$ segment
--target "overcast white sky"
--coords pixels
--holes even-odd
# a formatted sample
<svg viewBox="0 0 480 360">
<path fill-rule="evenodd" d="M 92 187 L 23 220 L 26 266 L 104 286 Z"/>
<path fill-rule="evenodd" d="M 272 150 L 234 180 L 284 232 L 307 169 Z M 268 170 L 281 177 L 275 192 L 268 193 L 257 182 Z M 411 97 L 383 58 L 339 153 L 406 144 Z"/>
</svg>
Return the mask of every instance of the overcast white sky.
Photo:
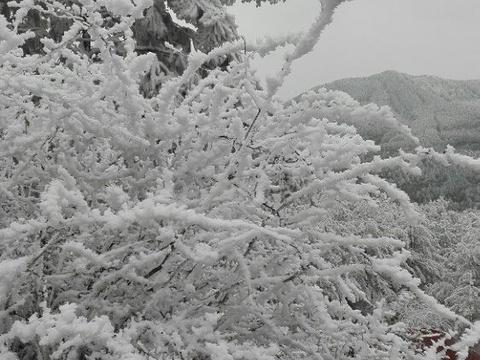
<svg viewBox="0 0 480 360">
<path fill-rule="evenodd" d="M 339 78 L 365 76 L 388 70 L 395 70 L 415 75 L 433 75 L 453 79 L 480 79 L 480 0 L 354 0 L 343 4 L 338 8 L 333 21 L 324 32 L 314 51 L 296 63 L 290 76 L 280 94 L 283 98 L 288 99 L 314 86 L 330 82 Z M 320 10 L 319 0 L 287 0 L 287 2 L 274 5 L 264 5 L 260 8 L 256 8 L 254 3 L 238 4 L 228 10 L 234 14 L 241 34 L 249 40 L 253 40 L 264 35 L 273 35 L 308 29 Z M 261 75 L 276 73 L 281 65 L 281 54 L 257 63 Z"/>
</svg>

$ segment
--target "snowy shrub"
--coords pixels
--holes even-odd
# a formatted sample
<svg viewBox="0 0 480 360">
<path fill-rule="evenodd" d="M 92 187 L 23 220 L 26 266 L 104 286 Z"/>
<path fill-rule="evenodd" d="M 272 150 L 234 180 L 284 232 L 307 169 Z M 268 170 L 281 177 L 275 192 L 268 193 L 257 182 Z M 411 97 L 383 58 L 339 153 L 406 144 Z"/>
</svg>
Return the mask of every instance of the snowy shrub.
<svg viewBox="0 0 480 360">
<path fill-rule="evenodd" d="M 131 28 L 152 4 L 148 1 L 79 1 L 68 5 L 54 1 L 22 1 L 11 23 L 2 30 L 0 45 L 1 212 L 0 249 L 0 317 L 0 349 L 7 359 L 250 359 L 272 359 L 415 358 L 415 352 L 391 309 L 398 288 L 409 292 L 444 316 L 468 327 L 469 321 L 443 307 L 419 289 L 419 282 L 404 267 L 409 255 L 401 236 L 371 224 L 372 232 L 357 234 L 324 225 L 337 209 L 363 203 L 373 208 L 387 199 L 398 204 L 408 224 L 415 224 L 420 217 L 404 193 L 377 175 L 382 169 L 399 168 L 416 174 L 418 161 L 430 155 L 424 151 L 384 159 L 373 155 L 380 148 L 359 136 L 353 126 L 338 123 L 327 114 L 377 123 L 382 112 L 374 107 L 356 108 L 354 102 L 343 97 L 336 103 L 329 92 L 310 93 L 285 108 L 275 96 L 293 61 L 310 51 L 340 1 L 323 1 L 322 13 L 307 35 L 268 39 L 255 45 L 234 40 L 207 53 L 192 50 L 183 73 L 161 84 L 158 95 L 143 97 L 140 84 L 158 60 L 153 53 L 137 54 Z M 23 52 L 21 46 L 31 34 L 18 26 L 31 9 L 72 24 L 59 40 L 40 38 L 44 49 L 35 55 Z M 268 80 L 266 90 L 259 89 L 248 60 L 256 53 L 265 55 L 288 42 L 296 45 L 277 78 Z M 218 66 L 198 77 L 201 66 L 229 56 L 234 59 L 225 70 Z M 87 30 L 95 57 L 77 50 L 83 31 Z M 387 125 L 404 132 L 387 113 Z M 368 307 L 359 309 L 357 305 L 363 301 Z M 110 11 L 112 19 L 100 14 Z"/>
</svg>

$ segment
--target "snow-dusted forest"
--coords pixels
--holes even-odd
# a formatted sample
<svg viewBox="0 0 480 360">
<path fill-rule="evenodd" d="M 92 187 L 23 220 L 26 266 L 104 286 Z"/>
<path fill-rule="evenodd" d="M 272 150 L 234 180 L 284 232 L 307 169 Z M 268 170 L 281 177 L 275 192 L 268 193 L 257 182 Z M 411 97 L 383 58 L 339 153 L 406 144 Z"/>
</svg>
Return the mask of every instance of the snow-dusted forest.
<svg viewBox="0 0 480 360">
<path fill-rule="evenodd" d="M 342 0 L 321 0 L 322 10 L 308 32 L 264 39 L 256 43 L 246 42 L 237 31 L 227 7 L 236 0 L 1 0 L 0 11 L 0 359 L 66 359 L 282 360 L 309 359 L 476 359 L 473 347 L 480 339 L 480 211 L 472 207 L 455 208 L 441 196 L 417 205 L 401 187 L 421 175 L 425 162 L 480 174 L 480 160 L 447 146 L 443 149 L 429 148 L 386 106 L 359 103 L 346 93 L 319 88 L 284 104 L 277 95 L 294 62 L 312 50 Z M 264 56 L 289 43 L 292 47 L 281 70 L 262 87 L 249 61 L 256 55 Z M 403 149 L 381 149 L 385 139 L 402 140 Z M 438 334 L 435 345 L 424 341 L 430 334 Z"/>
</svg>

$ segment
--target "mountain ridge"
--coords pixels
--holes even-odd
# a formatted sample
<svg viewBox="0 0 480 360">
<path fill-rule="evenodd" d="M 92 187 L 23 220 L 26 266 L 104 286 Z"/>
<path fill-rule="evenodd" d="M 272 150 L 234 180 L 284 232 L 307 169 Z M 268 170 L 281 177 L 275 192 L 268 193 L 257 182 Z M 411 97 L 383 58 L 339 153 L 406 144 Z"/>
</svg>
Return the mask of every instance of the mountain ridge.
<svg viewBox="0 0 480 360">
<path fill-rule="evenodd" d="M 414 76 L 391 70 L 365 77 L 341 79 L 330 83 L 317 86 L 309 90 L 316 90 L 323 87 L 329 90 L 338 90 L 346 93 L 363 105 L 370 103 L 375 103 L 381 106 L 387 105 L 391 108 L 398 121 L 409 126 L 415 136 L 419 137 L 422 145 L 442 150 L 449 144 L 460 150 L 480 151 L 480 80 L 452 80 L 426 75 Z"/>
<path fill-rule="evenodd" d="M 409 126 L 413 135 L 419 139 L 421 146 L 433 148 L 438 151 L 444 151 L 447 145 L 451 145 L 460 153 L 480 157 L 480 80 L 450 80 L 428 75 L 414 76 L 390 70 L 378 74 L 361 78 L 348 78 L 317 86 L 304 93 L 316 92 L 323 93 L 324 89 L 344 92 L 362 105 L 374 103 L 380 106 L 388 106 L 397 120 L 402 124 Z M 425 160 L 419 165 L 423 173 L 422 177 L 414 177 L 399 171 L 392 171 L 383 175 L 407 193 L 414 202 L 425 203 L 442 197 L 449 201 L 449 208 L 459 210 L 470 208 L 480 208 L 480 174 L 470 169 L 459 166 L 445 166 L 434 161 Z M 364 124 L 358 124 L 357 131 L 366 138 L 374 141 L 381 146 L 384 155 L 396 154 L 400 148 L 410 151 L 418 145 L 407 142 L 409 138 L 392 135 L 387 124 L 378 128 L 370 128 Z M 298 100 L 302 94 L 292 100 Z M 337 121 L 343 122 L 340 117 Z"/>
</svg>

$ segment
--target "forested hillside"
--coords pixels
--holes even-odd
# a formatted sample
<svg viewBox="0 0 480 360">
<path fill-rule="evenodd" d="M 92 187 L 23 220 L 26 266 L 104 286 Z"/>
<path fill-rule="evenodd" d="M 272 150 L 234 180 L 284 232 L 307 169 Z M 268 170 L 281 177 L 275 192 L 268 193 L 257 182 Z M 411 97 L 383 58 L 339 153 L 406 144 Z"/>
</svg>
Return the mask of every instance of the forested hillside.
<svg viewBox="0 0 480 360">
<path fill-rule="evenodd" d="M 480 250 L 478 212 L 480 205 L 480 174 L 473 169 L 453 164 L 448 165 L 431 159 L 423 159 L 420 164 L 423 176 L 413 176 L 397 170 L 384 171 L 384 175 L 395 183 L 409 195 L 411 199 L 421 204 L 422 212 L 425 216 L 423 224 L 405 236 L 412 250 L 412 268 L 415 274 L 423 279 L 428 291 L 446 304 L 473 319 L 480 319 Z M 325 89 L 345 92 L 362 105 L 368 107 L 374 104 L 388 107 L 399 122 L 408 126 L 421 145 L 445 152 L 448 146 L 453 146 L 459 152 L 476 156 L 480 153 L 480 80 L 448 80 L 430 76 L 413 76 L 393 71 L 386 71 L 369 77 L 344 79 L 317 87 L 313 91 L 321 92 Z M 400 131 L 393 131 L 384 119 L 384 125 L 339 118 L 340 122 L 355 124 L 357 129 L 364 137 L 374 140 L 383 147 L 383 154 L 393 154 L 401 150 L 414 148 L 419 145 Z M 418 324 L 431 321 L 438 326 L 437 319 L 422 307 L 416 308 L 414 304 L 405 315 L 408 320 Z M 359 223 L 370 223 L 361 215 Z M 407 300 L 408 307 L 413 305 Z"/>
<path fill-rule="evenodd" d="M 344 91 L 362 104 L 375 103 L 382 106 L 386 105 L 390 107 L 399 121 L 409 126 L 414 134 L 420 139 L 423 146 L 432 147 L 442 152 L 448 144 L 459 150 L 470 151 L 480 150 L 480 80 L 448 80 L 430 76 L 413 76 L 393 71 L 385 71 L 385 72 L 364 78 L 345 79 L 322 85 L 328 89 Z"/>
<path fill-rule="evenodd" d="M 388 106 L 400 123 L 408 125 L 414 136 L 418 137 L 422 146 L 443 152 L 449 146 L 453 146 L 458 152 L 477 156 L 480 152 L 480 80 L 448 80 L 430 76 L 413 76 L 393 71 L 386 71 L 369 77 L 344 79 L 320 86 L 332 90 L 344 91 L 363 105 L 374 103 L 380 106 Z M 406 176 L 397 172 L 389 174 L 390 178 L 409 194 L 414 201 L 423 203 L 443 197 L 451 201 L 451 208 L 462 209 L 480 206 L 480 178 L 476 172 L 456 166 L 445 166 L 437 162 L 426 160 L 421 167 L 424 174 L 422 178 Z M 399 149 L 410 150 L 418 146 L 407 138 L 368 125 L 360 124 L 356 127 L 362 135 L 375 141 L 381 145 L 385 154 L 395 154 Z"/>
</svg>

